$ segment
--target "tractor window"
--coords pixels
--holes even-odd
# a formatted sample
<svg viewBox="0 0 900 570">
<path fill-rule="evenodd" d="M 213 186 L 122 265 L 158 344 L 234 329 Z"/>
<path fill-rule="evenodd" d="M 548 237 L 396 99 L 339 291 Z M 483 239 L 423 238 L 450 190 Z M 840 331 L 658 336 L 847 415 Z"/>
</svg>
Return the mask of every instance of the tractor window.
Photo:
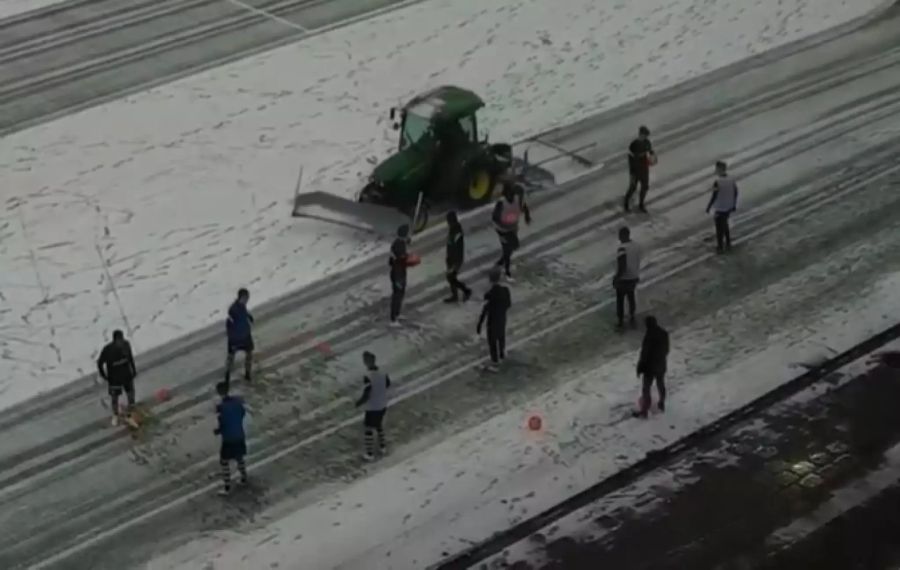
<svg viewBox="0 0 900 570">
<path fill-rule="evenodd" d="M 475 119 L 474 115 L 470 115 L 461 119 L 460 119 L 459 123 L 466 135 L 468 141 L 475 142 L 476 140 L 476 132 Z"/>
<path fill-rule="evenodd" d="M 404 120 L 402 134 L 400 142 L 400 148 L 401 150 L 416 143 L 428 133 L 431 125 L 429 119 L 409 113 L 408 113 Z"/>
</svg>

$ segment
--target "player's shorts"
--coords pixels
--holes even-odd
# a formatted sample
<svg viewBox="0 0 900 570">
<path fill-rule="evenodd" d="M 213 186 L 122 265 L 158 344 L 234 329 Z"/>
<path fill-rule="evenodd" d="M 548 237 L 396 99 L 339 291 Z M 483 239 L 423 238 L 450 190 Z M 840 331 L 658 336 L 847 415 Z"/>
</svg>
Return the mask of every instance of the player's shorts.
<svg viewBox="0 0 900 570">
<path fill-rule="evenodd" d="M 222 442 L 220 449 L 220 460 L 225 461 L 243 459 L 246 454 L 246 442 L 242 440 L 237 442 Z"/>
<path fill-rule="evenodd" d="M 364 417 L 364 427 L 372 429 L 382 429 L 383 420 L 386 410 L 379 410 L 377 411 L 366 411 Z"/>
<path fill-rule="evenodd" d="M 128 393 L 134 393 L 134 379 L 130 379 L 122 382 L 112 383 L 108 384 L 108 392 L 110 396 L 120 396 L 123 392 Z"/>
<path fill-rule="evenodd" d="M 507 247 L 512 250 L 516 250 L 519 249 L 519 231 L 503 232 L 495 230 L 502 246 Z"/>
<path fill-rule="evenodd" d="M 634 184 L 640 183 L 645 187 L 649 187 L 649 169 L 645 169 L 633 170 L 630 171 L 630 176 Z"/>
<path fill-rule="evenodd" d="M 638 279 L 620 279 L 615 285 L 615 289 L 620 292 L 626 293 L 630 293 L 635 291 L 639 281 Z"/>
<path fill-rule="evenodd" d="M 228 353 L 232 355 L 238 352 L 242 352 L 249 353 L 253 352 L 254 348 L 254 343 L 252 338 L 242 340 L 233 342 L 229 342 L 227 347 Z"/>
</svg>

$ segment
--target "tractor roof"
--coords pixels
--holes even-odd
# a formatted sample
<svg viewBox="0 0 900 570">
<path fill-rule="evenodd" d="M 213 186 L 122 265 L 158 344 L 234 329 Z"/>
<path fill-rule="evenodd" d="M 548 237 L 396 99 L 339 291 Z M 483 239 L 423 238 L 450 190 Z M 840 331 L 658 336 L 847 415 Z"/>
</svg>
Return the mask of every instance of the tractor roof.
<svg viewBox="0 0 900 570">
<path fill-rule="evenodd" d="M 427 118 L 435 122 L 453 121 L 472 114 L 485 105 L 480 97 L 471 91 L 456 86 L 442 86 L 417 96 L 407 103 L 404 109 L 407 113 Z"/>
</svg>

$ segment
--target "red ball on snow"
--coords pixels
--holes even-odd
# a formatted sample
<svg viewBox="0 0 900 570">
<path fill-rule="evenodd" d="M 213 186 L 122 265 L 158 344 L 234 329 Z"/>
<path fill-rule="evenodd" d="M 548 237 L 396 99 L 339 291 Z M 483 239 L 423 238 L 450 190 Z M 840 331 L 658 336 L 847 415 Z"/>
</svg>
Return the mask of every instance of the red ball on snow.
<svg viewBox="0 0 900 570">
<path fill-rule="evenodd" d="M 533 431 L 537 431 L 541 429 L 542 425 L 542 419 L 538 416 L 535 415 L 530 417 L 528 421 L 528 425 L 529 429 Z"/>
<path fill-rule="evenodd" d="M 159 388 L 155 393 L 155 397 L 158 402 L 163 402 L 167 401 L 171 398 L 171 394 L 169 388 Z"/>
</svg>

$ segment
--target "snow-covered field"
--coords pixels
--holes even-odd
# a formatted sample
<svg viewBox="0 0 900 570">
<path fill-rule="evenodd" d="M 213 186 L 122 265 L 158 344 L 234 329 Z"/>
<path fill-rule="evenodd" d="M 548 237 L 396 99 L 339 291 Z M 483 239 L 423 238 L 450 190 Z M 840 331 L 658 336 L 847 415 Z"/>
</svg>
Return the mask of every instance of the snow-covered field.
<svg viewBox="0 0 900 570">
<path fill-rule="evenodd" d="M 239 285 L 250 286 L 256 304 L 319 278 L 383 247 L 354 232 L 290 219 L 290 202 L 299 166 L 305 167 L 306 188 L 347 194 L 358 188 L 369 157 L 386 155 L 394 143 L 386 111 L 392 105 L 434 85 L 456 83 L 476 90 L 490 103 L 483 119 L 493 140 L 516 139 L 569 122 L 859 16 L 883 3 L 879 0 L 788 0 L 775 4 L 766 0 L 648 0 L 634 3 L 617 0 L 432 0 L 25 131 L 0 140 L 3 211 L 0 215 L 0 404 L 5 407 L 93 370 L 92 357 L 112 328 L 125 327 L 140 352 L 217 320 Z"/>
<path fill-rule="evenodd" d="M 772 337 L 750 356 L 738 351 L 725 369 L 697 377 L 690 374 L 691 360 L 701 359 L 717 322 L 755 306 L 773 302 L 795 285 L 788 281 L 672 333 L 673 351 L 669 374 L 670 397 L 665 416 L 656 416 L 647 422 L 629 421 L 623 424 L 618 414 L 636 400 L 638 388 L 634 375 L 635 354 L 629 354 L 575 379 L 521 408 L 510 411 L 455 436 L 406 461 L 375 474 L 318 503 L 246 534 L 217 531 L 156 559 L 146 570 L 209 568 L 251 568 L 371 570 L 423 568 L 440 559 L 443 552 L 456 553 L 470 544 L 547 508 L 642 458 L 646 451 L 664 446 L 804 372 L 803 365 L 818 362 L 850 347 L 900 321 L 900 274 L 894 274 L 873 285 L 865 296 L 846 307 L 824 310 L 809 322 L 795 322 Z M 535 436 L 524 427 L 530 414 L 539 414 L 544 422 L 543 432 Z"/>
</svg>

